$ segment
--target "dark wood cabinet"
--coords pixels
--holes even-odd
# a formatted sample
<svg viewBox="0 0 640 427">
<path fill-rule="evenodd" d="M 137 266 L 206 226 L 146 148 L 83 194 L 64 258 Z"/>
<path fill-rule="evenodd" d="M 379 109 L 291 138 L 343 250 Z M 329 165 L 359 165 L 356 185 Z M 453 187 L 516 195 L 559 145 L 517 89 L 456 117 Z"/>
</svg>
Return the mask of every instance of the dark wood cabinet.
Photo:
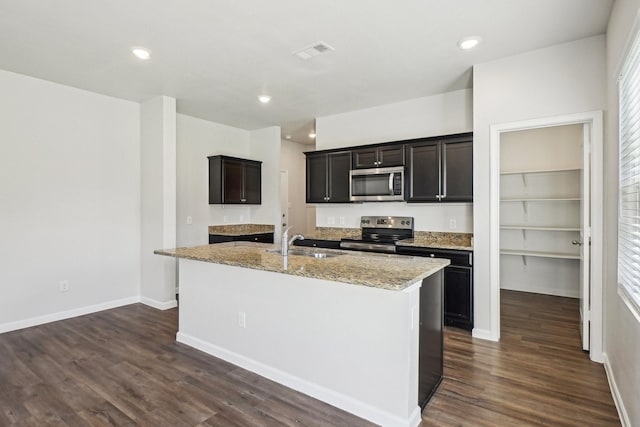
<svg viewBox="0 0 640 427">
<path fill-rule="evenodd" d="M 405 246 L 399 245 L 396 252 L 401 255 L 407 255 L 449 259 L 452 263 L 444 269 L 444 321 L 446 325 L 453 326 L 468 330 L 472 330 L 473 326 L 473 251 L 436 249 L 421 247 Z"/>
<path fill-rule="evenodd" d="M 379 168 L 384 167 L 402 166 L 405 164 L 404 149 L 403 145 L 394 144 L 385 146 L 360 149 L 353 150 L 352 155 L 353 169 Z"/>
<path fill-rule="evenodd" d="M 450 138 L 434 140 L 429 139 L 406 145 L 407 159 L 408 157 L 407 202 L 473 202 L 473 146 L 471 133 Z"/>
<path fill-rule="evenodd" d="M 294 241 L 294 246 L 313 247 L 329 249 L 340 249 L 340 241 L 334 240 L 309 239 L 306 238 L 303 240 L 298 240 Z"/>
<path fill-rule="evenodd" d="M 445 319 L 445 324 L 468 330 L 471 330 L 473 326 L 473 307 L 472 303 L 473 299 L 472 288 L 472 268 L 450 265 L 444 269 L 445 293 L 444 291 Z"/>
<path fill-rule="evenodd" d="M 274 243 L 274 235 L 273 231 L 268 233 L 259 233 L 243 235 L 214 234 L 209 234 L 209 244 L 221 243 L 237 241 L 259 242 L 262 243 Z"/>
<path fill-rule="evenodd" d="M 209 204 L 261 204 L 261 162 L 257 161 L 237 158 L 226 156 L 219 155 L 208 157 L 209 163 Z"/>
<path fill-rule="evenodd" d="M 349 203 L 349 173 L 351 166 L 351 151 L 343 151 L 331 153 L 306 153 L 306 203 Z"/>
</svg>

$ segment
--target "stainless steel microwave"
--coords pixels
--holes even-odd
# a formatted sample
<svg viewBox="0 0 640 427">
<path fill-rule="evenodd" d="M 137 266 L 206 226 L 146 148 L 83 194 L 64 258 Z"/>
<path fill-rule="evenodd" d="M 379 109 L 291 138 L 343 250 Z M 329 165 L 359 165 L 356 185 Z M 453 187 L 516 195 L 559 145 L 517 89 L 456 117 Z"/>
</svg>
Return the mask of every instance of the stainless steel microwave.
<svg viewBox="0 0 640 427">
<path fill-rule="evenodd" d="M 350 200 L 358 202 L 361 201 L 400 201 L 404 200 L 404 166 L 399 167 L 379 168 L 350 170 Z"/>
</svg>

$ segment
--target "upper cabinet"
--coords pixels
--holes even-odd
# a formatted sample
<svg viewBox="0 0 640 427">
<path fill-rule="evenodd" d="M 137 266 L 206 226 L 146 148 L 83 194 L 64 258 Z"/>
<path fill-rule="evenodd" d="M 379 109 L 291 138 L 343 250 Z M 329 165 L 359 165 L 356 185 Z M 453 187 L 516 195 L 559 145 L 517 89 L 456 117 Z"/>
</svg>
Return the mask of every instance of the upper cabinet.
<svg viewBox="0 0 640 427">
<path fill-rule="evenodd" d="M 227 156 L 218 155 L 208 157 L 209 161 L 209 204 L 261 204 L 261 162 L 250 160 L 231 157 Z"/>
<path fill-rule="evenodd" d="M 447 138 L 431 139 L 411 143 L 406 145 L 406 150 L 408 165 L 407 190 L 407 202 L 473 202 L 473 152 L 472 133 Z"/>
<path fill-rule="evenodd" d="M 381 168 L 383 167 L 402 166 L 405 164 L 404 149 L 403 145 L 393 144 L 395 145 L 389 145 L 359 149 L 354 149 L 352 152 L 352 165 L 353 169 Z"/>
<path fill-rule="evenodd" d="M 342 152 L 325 153 L 321 152 L 317 153 L 307 153 L 306 162 L 306 203 L 349 203 L 349 172 L 351 168 L 351 151 L 340 151 Z"/>
</svg>

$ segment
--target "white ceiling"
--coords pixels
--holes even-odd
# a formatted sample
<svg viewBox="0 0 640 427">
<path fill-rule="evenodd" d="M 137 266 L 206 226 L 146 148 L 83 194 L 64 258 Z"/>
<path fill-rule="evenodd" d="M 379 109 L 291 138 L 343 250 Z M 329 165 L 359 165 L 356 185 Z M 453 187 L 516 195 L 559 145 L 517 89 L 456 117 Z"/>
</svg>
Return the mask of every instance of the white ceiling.
<svg viewBox="0 0 640 427">
<path fill-rule="evenodd" d="M 471 65 L 523 52 L 604 33 L 613 0 L 202 0 L 0 0 L 0 68 L 129 100 L 142 101 L 161 94 L 177 98 L 177 112 L 249 130 L 280 124 L 283 135 L 293 135 L 294 141 L 307 142 L 313 118 L 471 87 Z M 322 40 L 336 49 L 303 62 L 291 53 Z M 480 35 L 483 41 L 474 51 L 460 51 L 456 41 L 470 35 Z M 152 59 L 144 63 L 131 55 L 131 46 L 144 46 L 152 50 Z M 258 94 L 272 95 L 271 103 L 265 106 L 257 101 Z"/>
</svg>

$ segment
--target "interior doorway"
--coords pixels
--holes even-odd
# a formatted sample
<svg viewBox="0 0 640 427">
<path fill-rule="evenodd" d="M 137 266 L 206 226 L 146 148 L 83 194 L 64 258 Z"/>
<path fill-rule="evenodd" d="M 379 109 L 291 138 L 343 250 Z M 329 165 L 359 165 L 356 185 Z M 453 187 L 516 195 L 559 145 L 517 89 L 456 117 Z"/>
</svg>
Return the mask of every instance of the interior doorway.
<svg viewBox="0 0 640 427">
<path fill-rule="evenodd" d="M 491 315 L 499 334 L 500 304 L 500 289 L 507 289 L 579 298 L 583 349 L 589 351 L 592 361 L 602 361 L 602 125 L 602 112 L 592 112 L 581 114 L 492 126 L 491 138 L 492 158 L 492 222 L 491 226 L 492 246 L 491 287 L 492 309 Z"/>
</svg>

